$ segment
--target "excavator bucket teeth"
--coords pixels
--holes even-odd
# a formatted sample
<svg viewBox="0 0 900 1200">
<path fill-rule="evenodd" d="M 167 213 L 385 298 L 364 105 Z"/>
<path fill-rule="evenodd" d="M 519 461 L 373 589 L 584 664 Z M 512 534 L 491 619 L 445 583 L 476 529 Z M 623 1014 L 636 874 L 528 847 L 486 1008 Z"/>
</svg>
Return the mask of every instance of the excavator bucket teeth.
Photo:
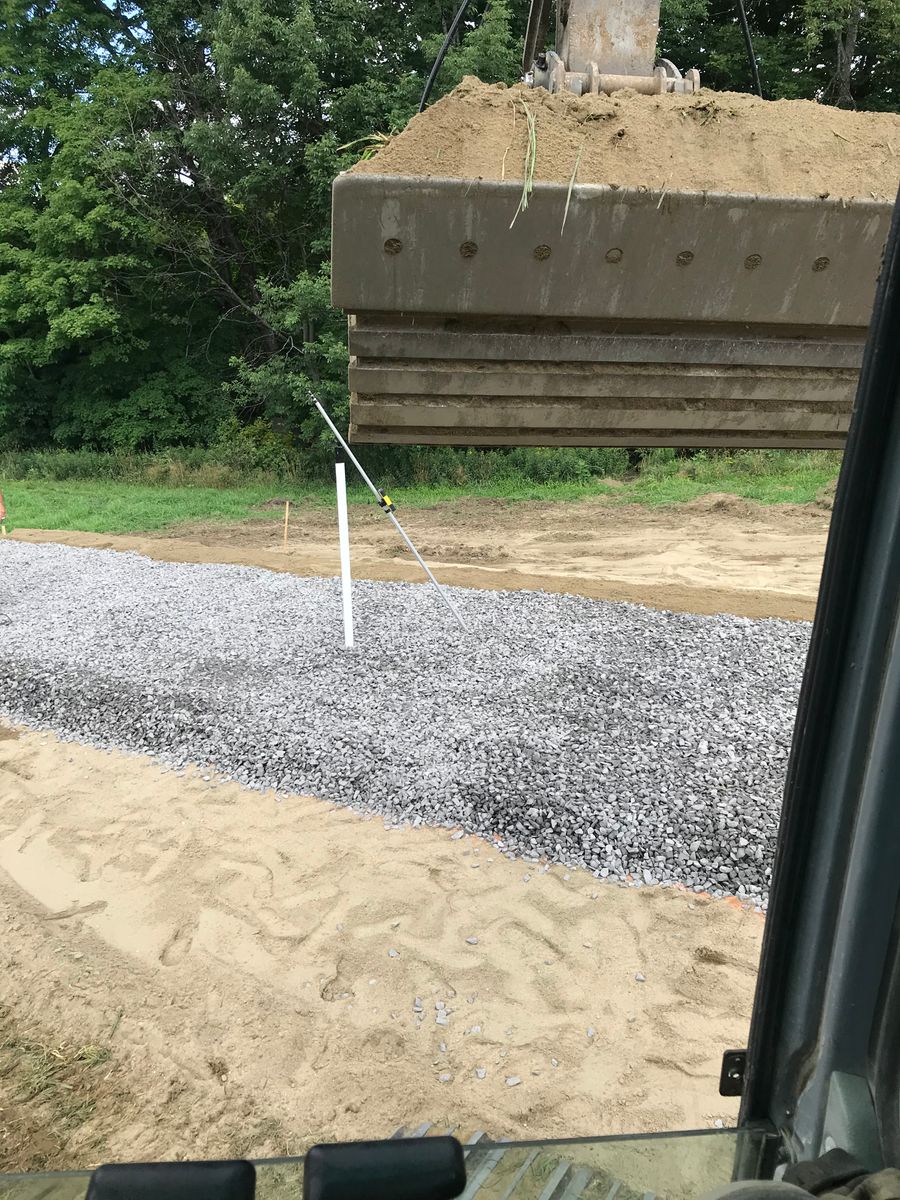
<svg viewBox="0 0 900 1200">
<path fill-rule="evenodd" d="M 350 173 L 335 180 L 333 209 L 333 300 L 350 314 L 351 435 L 357 441 L 476 445 L 580 445 L 840 448 L 846 436 L 891 208 L 883 202 L 677 191 L 655 195 L 644 189 L 538 183 L 522 211 L 522 183 Z"/>
</svg>

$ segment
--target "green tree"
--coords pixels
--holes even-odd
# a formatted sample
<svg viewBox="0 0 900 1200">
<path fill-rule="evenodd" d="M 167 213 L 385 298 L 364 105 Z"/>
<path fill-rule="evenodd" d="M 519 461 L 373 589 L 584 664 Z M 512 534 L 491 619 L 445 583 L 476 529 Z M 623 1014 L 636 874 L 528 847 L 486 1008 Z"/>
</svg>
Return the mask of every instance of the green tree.
<svg viewBox="0 0 900 1200">
<path fill-rule="evenodd" d="M 0 419 L 6 441 L 140 447 L 207 439 L 229 411 L 309 437 L 309 391 L 315 386 L 333 403 L 345 403 L 343 320 L 328 307 L 330 188 L 334 175 L 355 159 L 341 147 L 377 130 L 399 129 L 415 110 L 437 31 L 447 29 L 456 5 L 448 0 L 209 0 L 46 0 L 38 5 L 2 0 L 0 18 Z M 445 77 L 501 63 L 500 74 L 513 75 L 507 0 L 497 0 L 483 21 L 468 26 Z"/>
<path fill-rule="evenodd" d="M 900 0 L 878 0 L 864 6 L 844 0 L 757 0 L 747 5 L 765 95 L 770 98 L 805 98 L 861 108 L 896 110 L 900 107 Z M 685 66 L 699 66 L 705 84 L 718 89 L 751 90 L 752 80 L 745 46 L 739 25 L 736 0 L 664 0 L 660 44 L 665 55 Z"/>
<path fill-rule="evenodd" d="M 435 97 L 445 94 L 458 84 L 464 76 L 473 75 L 487 83 L 502 82 L 510 84 L 519 79 L 521 71 L 522 40 L 514 23 L 509 0 L 493 0 L 485 8 L 479 20 L 466 30 L 460 40 L 447 54 L 435 93 Z M 429 57 L 437 56 L 444 36 L 437 33 L 427 44 Z"/>
</svg>

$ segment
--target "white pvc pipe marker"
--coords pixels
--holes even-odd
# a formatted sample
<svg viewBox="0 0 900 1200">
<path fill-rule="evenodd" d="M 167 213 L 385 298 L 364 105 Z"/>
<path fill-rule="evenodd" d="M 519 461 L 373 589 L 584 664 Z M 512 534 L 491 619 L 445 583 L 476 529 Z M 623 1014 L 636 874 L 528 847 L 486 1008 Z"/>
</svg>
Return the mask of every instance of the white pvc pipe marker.
<svg viewBox="0 0 900 1200">
<path fill-rule="evenodd" d="M 313 397 L 315 406 L 334 435 L 343 451 L 356 468 L 361 477 L 392 522 L 423 569 L 440 596 L 463 630 L 468 632 L 468 628 L 461 615 L 446 590 L 438 581 L 414 545 L 393 511 L 393 505 L 387 506 L 384 494 L 375 485 L 367 474 L 342 435 L 318 399 Z"/>
<path fill-rule="evenodd" d="M 343 461 L 337 461 L 335 465 L 341 573 L 344 635 L 345 647 L 349 649 L 353 648 L 354 642 L 352 600 L 352 585 L 346 480 L 346 469 Z"/>
</svg>

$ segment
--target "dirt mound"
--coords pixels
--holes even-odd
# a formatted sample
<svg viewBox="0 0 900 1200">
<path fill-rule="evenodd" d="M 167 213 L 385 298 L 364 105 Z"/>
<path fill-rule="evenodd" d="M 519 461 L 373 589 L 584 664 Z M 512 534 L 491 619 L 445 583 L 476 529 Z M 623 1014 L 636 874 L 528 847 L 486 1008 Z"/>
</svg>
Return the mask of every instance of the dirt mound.
<svg viewBox="0 0 900 1200">
<path fill-rule="evenodd" d="M 693 500 L 681 503 L 680 508 L 694 514 L 705 514 L 712 513 L 746 520 L 750 522 L 765 521 L 768 515 L 765 509 L 751 501 L 730 493 L 707 493 Z"/>
<path fill-rule="evenodd" d="M 469 76 L 454 91 L 417 117 L 375 157 L 355 165 L 353 172 L 494 179 L 522 179 L 528 140 L 525 106 L 535 116 L 537 147 L 534 180 L 568 184 L 577 165 L 577 182 L 675 190 L 719 190 L 776 195 L 894 199 L 900 179 L 900 114 L 845 111 L 808 101 L 766 101 L 741 93 L 702 91 L 694 96 L 643 96 L 628 90 L 605 96 L 550 95 L 545 90 L 484 84 Z"/>
<path fill-rule="evenodd" d="M 835 480 L 827 484 L 817 492 L 814 502 L 815 507 L 823 511 L 832 512 L 836 493 L 837 481 Z"/>
<path fill-rule="evenodd" d="M 289 502 L 286 498 L 280 498 L 276 497 L 260 503 L 254 506 L 257 510 L 263 510 L 284 509 L 285 504 Z"/>
</svg>

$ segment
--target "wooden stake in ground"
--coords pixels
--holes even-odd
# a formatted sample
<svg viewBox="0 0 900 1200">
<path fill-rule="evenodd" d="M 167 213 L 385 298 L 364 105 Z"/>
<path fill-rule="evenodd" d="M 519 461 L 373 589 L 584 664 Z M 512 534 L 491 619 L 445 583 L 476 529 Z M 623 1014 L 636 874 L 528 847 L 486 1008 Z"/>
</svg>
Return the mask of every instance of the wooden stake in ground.
<svg viewBox="0 0 900 1200">
<path fill-rule="evenodd" d="M 284 524 L 283 543 L 283 547 L 286 552 L 288 545 L 289 515 L 290 511 L 290 501 L 286 499 L 285 504 Z"/>
<path fill-rule="evenodd" d="M 2 493 L 0 493 L 0 533 L 3 537 L 7 536 L 6 523 L 6 509 Z"/>
</svg>

